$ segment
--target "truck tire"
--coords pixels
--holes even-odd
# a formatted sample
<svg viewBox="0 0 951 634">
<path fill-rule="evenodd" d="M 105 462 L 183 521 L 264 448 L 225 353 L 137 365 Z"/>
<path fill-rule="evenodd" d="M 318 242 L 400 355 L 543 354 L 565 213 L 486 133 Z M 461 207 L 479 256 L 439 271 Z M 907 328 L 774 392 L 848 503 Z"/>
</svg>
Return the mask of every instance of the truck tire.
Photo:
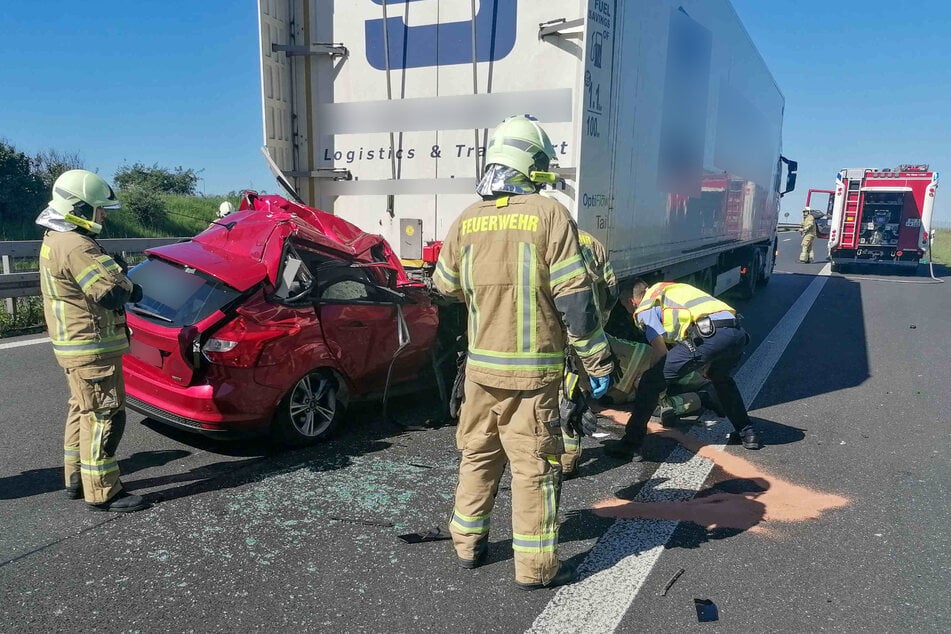
<svg viewBox="0 0 951 634">
<path fill-rule="evenodd" d="M 830 271 L 835 273 L 839 273 L 843 271 L 840 264 L 834 261 L 830 261 Z"/>
<path fill-rule="evenodd" d="M 775 253 L 778 248 L 778 242 L 774 240 L 770 251 L 767 255 L 763 257 L 763 272 L 760 279 L 759 284 L 762 287 L 766 286 L 771 280 L 775 267 L 776 262 Z M 767 274 L 767 268 L 769 268 L 768 275 Z"/>
<path fill-rule="evenodd" d="M 741 284 L 737 286 L 737 293 L 740 298 L 745 300 L 753 297 L 758 286 L 762 267 L 762 257 L 759 250 L 754 250 L 751 255 L 747 268 L 748 272 L 745 280 L 741 281 Z"/>
</svg>

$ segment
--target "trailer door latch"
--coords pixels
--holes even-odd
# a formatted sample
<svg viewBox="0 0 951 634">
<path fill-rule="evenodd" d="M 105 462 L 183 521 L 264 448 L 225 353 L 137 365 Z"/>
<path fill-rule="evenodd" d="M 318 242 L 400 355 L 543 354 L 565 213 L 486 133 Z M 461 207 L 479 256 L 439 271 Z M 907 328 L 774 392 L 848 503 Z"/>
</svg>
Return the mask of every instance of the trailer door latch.
<svg viewBox="0 0 951 634">
<path fill-rule="evenodd" d="M 271 48 L 273 52 L 284 52 L 288 57 L 297 56 L 304 56 L 329 55 L 332 57 L 347 57 L 350 51 L 342 44 L 315 43 L 308 46 L 296 45 L 285 45 L 272 43 Z"/>
<path fill-rule="evenodd" d="M 585 18 L 581 17 L 573 20 L 568 20 L 565 18 L 560 18 L 541 23 L 539 25 L 539 39 L 552 35 L 558 35 L 567 38 L 575 38 L 579 39 L 583 37 L 582 31 L 574 31 L 570 33 L 564 33 L 570 29 L 575 29 L 583 26 L 585 22 Z"/>
</svg>

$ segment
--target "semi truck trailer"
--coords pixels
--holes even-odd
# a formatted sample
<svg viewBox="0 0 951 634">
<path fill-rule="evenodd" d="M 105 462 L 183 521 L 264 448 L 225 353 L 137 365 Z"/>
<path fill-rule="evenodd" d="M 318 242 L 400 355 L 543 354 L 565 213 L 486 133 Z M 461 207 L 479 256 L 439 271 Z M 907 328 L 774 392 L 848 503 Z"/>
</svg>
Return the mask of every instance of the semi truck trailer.
<svg viewBox="0 0 951 634">
<path fill-rule="evenodd" d="M 425 277 L 452 222 L 477 196 L 474 189 L 485 167 L 485 151 L 493 128 L 509 115 L 527 113 L 537 118 L 550 136 L 558 152 L 557 182 L 543 192 L 568 206 L 579 226 L 605 244 L 618 278 L 680 279 L 717 294 L 734 287 L 749 296 L 773 274 L 780 197 L 795 187 L 796 163 L 782 156 L 783 95 L 730 3 L 725 0 L 546 0 L 258 0 L 265 149 L 303 203 L 337 215 L 388 240 L 410 271 Z"/>
</svg>

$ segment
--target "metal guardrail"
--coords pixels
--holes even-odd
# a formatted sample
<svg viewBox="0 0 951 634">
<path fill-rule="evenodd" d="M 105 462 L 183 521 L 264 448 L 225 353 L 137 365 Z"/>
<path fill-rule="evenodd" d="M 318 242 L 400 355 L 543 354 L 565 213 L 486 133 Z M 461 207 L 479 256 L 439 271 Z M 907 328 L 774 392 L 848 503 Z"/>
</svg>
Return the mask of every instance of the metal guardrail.
<svg viewBox="0 0 951 634">
<path fill-rule="evenodd" d="M 24 259 L 37 260 L 42 240 L 32 241 L 12 241 L 0 242 L 0 259 L 2 259 L 2 274 L 0 274 L 0 298 L 8 299 L 17 297 L 40 296 L 39 272 L 13 272 L 13 259 Z M 150 248 L 178 242 L 189 238 L 172 237 L 174 238 L 122 238 L 97 240 L 108 253 L 126 256 L 130 254 L 139 254 Z"/>
</svg>

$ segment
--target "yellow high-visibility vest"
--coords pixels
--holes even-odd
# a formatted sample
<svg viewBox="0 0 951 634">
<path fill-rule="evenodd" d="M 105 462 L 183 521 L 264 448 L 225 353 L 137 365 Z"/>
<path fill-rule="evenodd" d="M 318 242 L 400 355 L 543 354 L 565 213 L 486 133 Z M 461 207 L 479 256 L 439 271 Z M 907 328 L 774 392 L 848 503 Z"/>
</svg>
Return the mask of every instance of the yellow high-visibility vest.
<svg viewBox="0 0 951 634">
<path fill-rule="evenodd" d="M 723 311 L 727 311 L 735 315 L 736 311 L 727 304 L 706 293 L 687 284 L 667 282 L 662 282 L 648 288 L 642 300 L 635 311 L 635 318 L 640 314 L 657 306 L 661 307 L 665 341 L 672 344 L 682 340 L 686 337 L 686 330 L 696 320 L 708 315 Z"/>
</svg>

